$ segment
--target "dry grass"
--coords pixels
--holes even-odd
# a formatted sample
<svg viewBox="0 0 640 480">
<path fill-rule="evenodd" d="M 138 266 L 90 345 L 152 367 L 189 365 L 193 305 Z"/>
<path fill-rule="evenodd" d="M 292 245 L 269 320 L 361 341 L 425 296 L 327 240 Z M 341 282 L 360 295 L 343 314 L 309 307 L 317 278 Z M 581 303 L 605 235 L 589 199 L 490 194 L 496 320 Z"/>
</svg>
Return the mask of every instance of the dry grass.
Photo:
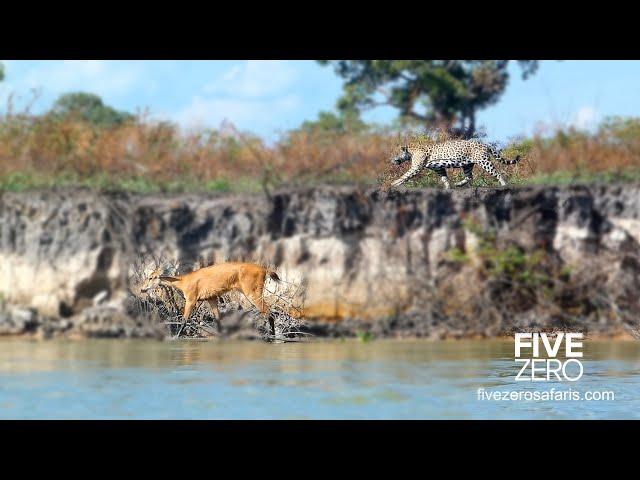
<svg viewBox="0 0 640 480">
<path fill-rule="evenodd" d="M 232 129 L 180 132 L 174 125 L 149 121 L 142 117 L 131 123 L 110 128 L 98 127 L 82 122 L 22 114 L 6 116 L 0 120 L 0 174 L 4 179 L 4 185 L 47 186 L 58 184 L 82 184 L 101 187 L 120 186 L 144 190 L 157 185 L 161 189 L 171 189 L 176 180 L 189 187 L 225 190 L 238 183 L 250 188 L 263 188 L 276 185 L 316 182 L 370 181 L 378 170 L 386 138 L 377 134 L 352 136 L 342 135 L 332 139 L 303 132 L 292 132 L 273 145 L 267 145 L 261 138 Z"/>
<path fill-rule="evenodd" d="M 229 125 L 221 128 L 182 132 L 173 124 L 150 121 L 145 115 L 139 115 L 133 122 L 113 127 L 97 127 L 87 123 L 45 115 L 37 117 L 26 112 L 15 114 L 10 110 L 0 118 L 0 188 L 17 190 L 72 185 L 84 185 L 101 189 L 114 188 L 137 191 L 225 190 L 256 191 L 280 186 L 331 183 L 385 184 L 402 173 L 406 166 L 392 168 L 387 161 L 404 138 L 397 134 L 380 130 L 361 133 L 339 134 L 292 131 L 285 134 L 275 143 L 269 144 L 254 135 L 241 132 Z M 499 166 L 511 183 L 566 183 L 576 181 L 640 180 L 640 123 L 636 120 L 614 119 L 604 123 L 596 133 L 588 134 L 572 130 L 560 130 L 550 136 L 514 141 L 506 148 L 505 155 L 509 159 L 517 153 L 525 154 L 525 159 L 515 167 Z M 428 172 L 408 186 L 438 185 L 436 177 Z M 425 141 L 441 140 L 447 134 L 437 132 L 419 136 Z M 493 181 L 478 171 L 476 185 L 494 185 Z"/>
</svg>

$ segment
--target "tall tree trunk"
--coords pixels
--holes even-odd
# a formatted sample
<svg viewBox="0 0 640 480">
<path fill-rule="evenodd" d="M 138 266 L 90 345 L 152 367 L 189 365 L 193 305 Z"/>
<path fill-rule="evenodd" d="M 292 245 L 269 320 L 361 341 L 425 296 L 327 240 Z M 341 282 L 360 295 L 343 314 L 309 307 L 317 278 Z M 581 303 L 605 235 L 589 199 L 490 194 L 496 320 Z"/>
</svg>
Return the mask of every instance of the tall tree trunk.
<svg viewBox="0 0 640 480">
<path fill-rule="evenodd" d="M 471 138 L 475 135 L 476 131 L 475 114 L 475 110 L 472 106 L 471 108 L 470 106 L 469 117 L 468 137 Z"/>
</svg>

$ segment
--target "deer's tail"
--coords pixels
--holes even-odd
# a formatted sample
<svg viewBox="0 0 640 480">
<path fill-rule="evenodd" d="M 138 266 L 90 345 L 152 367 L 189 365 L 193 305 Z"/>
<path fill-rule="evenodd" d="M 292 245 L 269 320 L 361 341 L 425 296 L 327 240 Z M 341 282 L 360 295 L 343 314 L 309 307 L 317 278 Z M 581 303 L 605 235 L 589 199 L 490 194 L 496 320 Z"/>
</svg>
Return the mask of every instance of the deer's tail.
<svg viewBox="0 0 640 480">
<path fill-rule="evenodd" d="M 301 308 L 295 307 L 290 307 L 286 313 L 288 315 L 293 318 L 300 319 L 304 318 L 304 312 Z M 276 282 L 281 282 L 280 278 L 276 272 L 271 270 L 266 271 L 266 275 Z"/>
<path fill-rule="evenodd" d="M 268 276 L 273 280 L 277 282 L 280 282 L 281 280 L 280 278 L 275 271 L 267 271 L 266 274 Z"/>
</svg>

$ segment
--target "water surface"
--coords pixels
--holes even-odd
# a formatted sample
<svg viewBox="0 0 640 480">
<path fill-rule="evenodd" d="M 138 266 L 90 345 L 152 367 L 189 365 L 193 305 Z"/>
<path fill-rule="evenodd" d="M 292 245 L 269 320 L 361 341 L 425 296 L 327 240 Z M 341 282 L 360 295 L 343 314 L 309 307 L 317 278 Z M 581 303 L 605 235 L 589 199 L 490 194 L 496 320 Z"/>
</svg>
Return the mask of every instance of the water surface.
<svg viewBox="0 0 640 480">
<path fill-rule="evenodd" d="M 0 418 L 11 419 L 509 419 L 531 418 L 550 419 L 640 418 L 640 341 L 585 341 L 584 376 L 576 382 L 515 383 L 514 377 L 518 369 L 513 359 L 513 341 L 376 341 L 365 343 L 354 341 L 272 344 L 253 342 L 167 342 L 111 340 L 63 341 L 35 341 L 3 338 L 0 342 Z M 541 390 L 613 391 L 616 399 L 604 401 L 499 401 L 478 399 L 478 387 L 491 391 Z"/>
</svg>

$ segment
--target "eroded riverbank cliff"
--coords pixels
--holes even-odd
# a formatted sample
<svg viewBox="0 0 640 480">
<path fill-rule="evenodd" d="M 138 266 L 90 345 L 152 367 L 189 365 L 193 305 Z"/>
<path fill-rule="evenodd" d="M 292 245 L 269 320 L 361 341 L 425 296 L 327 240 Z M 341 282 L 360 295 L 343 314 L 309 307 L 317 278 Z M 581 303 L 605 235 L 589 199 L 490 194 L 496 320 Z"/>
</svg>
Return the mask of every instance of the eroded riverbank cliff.
<svg viewBox="0 0 640 480">
<path fill-rule="evenodd" d="M 630 322 L 638 307 L 640 227 L 640 185 L 609 185 L 603 186 L 531 187 L 499 189 L 415 190 L 388 193 L 351 187 L 321 187 L 277 192 L 271 195 L 139 195 L 79 190 L 3 193 L 0 198 L 0 292 L 3 306 L 0 315 L 0 333 L 13 334 L 46 330 L 101 336 L 157 336 L 157 328 L 127 317 L 119 306 L 129 283 L 131 265 L 137 256 L 150 253 L 180 260 L 183 264 L 237 259 L 259 259 L 277 267 L 286 276 L 303 277 L 307 286 L 306 314 L 312 332 L 334 336 L 368 330 L 380 336 L 495 336 L 514 328 L 551 328 L 577 324 L 612 334 L 635 328 Z M 597 285 L 601 299 L 589 301 L 588 284 Z M 586 274 L 594 274 L 593 280 L 585 282 Z"/>
</svg>

